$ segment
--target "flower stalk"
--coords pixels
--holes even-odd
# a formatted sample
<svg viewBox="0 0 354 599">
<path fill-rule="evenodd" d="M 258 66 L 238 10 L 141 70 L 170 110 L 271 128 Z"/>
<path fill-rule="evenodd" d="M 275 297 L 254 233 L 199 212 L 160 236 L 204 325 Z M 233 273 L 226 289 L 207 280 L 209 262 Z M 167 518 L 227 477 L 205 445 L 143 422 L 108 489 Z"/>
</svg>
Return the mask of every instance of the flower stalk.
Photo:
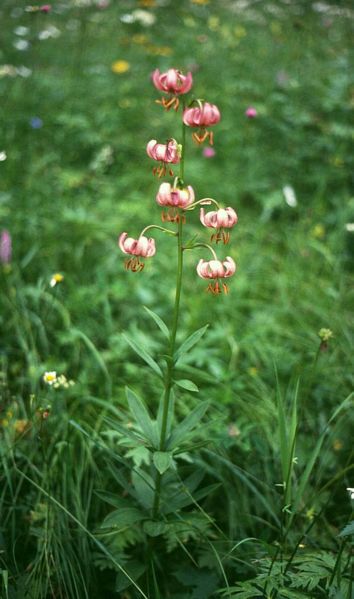
<svg viewBox="0 0 354 599">
<path fill-rule="evenodd" d="M 156 69 L 152 75 L 152 82 L 157 89 L 167 95 L 157 102 L 166 110 L 173 108 L 176 112 L 181 106 L 181 138 L 179 142 L 171 136 L 164 144 L 152 138 L 146 145 L 146 154 L 159 165 L 153 168 L 153 173 L 160 178 L 169 175 L 174 178 L 173 183 L 164 180 L 160 185 L 156 197 L 157 204 L 163 208 L 161 215 L 162 222 L 176 223 L 176 230 L 170 230 L 152 223 L 144 228 L 137 239 L 129 236 L 125 231 L 119 237 L 118 244 L 122 252 L 129 255 L 125 262 L 125 268 L 135 272 L 143 271 L 145 264 L 144 259 L 151 259 L 156 253 L 155 239 L 144 236 L 151 228 L 177 237 L 177 262 L 174 306 L 170 331 L 162 321 L 164 331 L 169 339 L 164 378 L 164 389 L 159 410 L 161 417 L 158 437 L 153 442 L 153 462 L 156 468 L 154 497 L 151 506 L 153 519 L 157 519 L 160 511 L 163 474 L 169 467 L 172 455 L 166 452 L 166 443 L 168 435 L 168 423 L 171 410 L 171 394 L 174 383 L 174 378 L 177 333 L 179 321 L 183 273 L 183 251 L 205 247 L 212 253 L 212 260 L 206 261 L 201 259 L 196 266 L 198 276 L 208 281 L 207 291 L 213 294 L 228 293 L 228 288 L 224 280 L 235 273 L 236 265 L 229 255 L 223 260 L 219 260 L 213 248 L 207 243 L 195 243 L 194 239 L 184 244 L 183 234 L 186 221 L 186 213 L 200 206 L 200 222 L 213 230 L 211 240 L 217 243 L 221 240 L 227 244 L 230 235 L 223 228 L 231 229 L 237 222 L 237 216 L 232 207 L 222 208 L 215 199 L 207 197 L 197 200 L 193 186 L 185 184 L 185 155 L 187 127 L 195 129 L 192 138 L 200 144 L 207 139 L 213 144 L 213 134 L 206 128 L 216 125 L 221 119 L 218 107 L 205 101 L 196 101 L 198 107 L 193 107 L 180 97 L 190 91 L 193 82 L 191 73 L 185 75 L 177 69 L 169 69 L 165 74 Z M 205 214 L 203 206 L 213 204 L 216 210 Z M 179 174 L 175 178 L 171 165 L 179 165 Z M 161 373 L 160 368 L 155 362 L 156 369 Z M 191 384 L 193 389 L 193 382 L 183 381 Z M 154 363 L 153 358 L 147 363 Z"/>
</svg>

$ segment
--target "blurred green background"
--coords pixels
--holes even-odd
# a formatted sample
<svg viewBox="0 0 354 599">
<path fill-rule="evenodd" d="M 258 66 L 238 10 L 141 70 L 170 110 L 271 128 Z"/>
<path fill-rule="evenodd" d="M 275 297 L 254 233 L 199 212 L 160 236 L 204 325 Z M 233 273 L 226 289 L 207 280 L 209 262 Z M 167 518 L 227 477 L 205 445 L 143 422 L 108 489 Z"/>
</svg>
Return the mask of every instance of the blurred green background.
<svg viewBox="0 0 354 599">
<path fill-rule="evenodd" d="M 116 239 L 123 230 L 135 238 L 148 223 L 160 224 L 160 209 L 154 200 L 160 182 L 151 175 L 152 165 L 144 150 L 149 139 L 180 138 L 180 113 L 163 112 L 150 79 L 152 70 L 174 67 L 193 72 L 195 96 L 217 104 L 223 117 L 214 130 L 215 156 L 209 158 L 187 137 L 185 181 L 193 186 L 198 198 L 209 196 L 237 211 L 240 221 L 232 233 L 230 246 L 217 247 L 220 258 L 230 254 L 239 265 L 228 296 L 210 297 L 194 269 L 204 250 L 186 255 L 185 282 L 182 299 L 181 338 L 209 322 L 209 332 L 184 365 L 184 373 L 198 384 L 201 396 L 212 400 L 218 413 L 217 433 L 255 477 L 263 477 L 264 460 L 272 462 L 278 451 L 274 430 L 276 372 L 285 397 L 300 377 L 301 413 L 301 458 L 306 463 L 306 453 L 331 413 L 353 389 L 352 287 L 353 259 L 353 81 L 351 72 L 354 13 L 351 2 L 224 0 L 168 0 L 54 1 L 48 14 L 22 1 L 2 0 L 0 52 L 1 133 L 0 150 L 0 229 L 11 232 L 13 248 L 11 264 L 1 266 L 0 347 L 2 397 L 0 421 L 8 420 L 6 410 L 12 410 L 17 418 L 25 416 L 31 394 L 43 394 L 41 378 L 45 371 L 57 370 L 76 382 L 66 396 L 67 415 L 88 422 L 97 419 L 97 398 L 125 410 L 124 387 L 127 383 L 145 394 L 152 409 L 157 406 L 156 380 L 120 335 L 125 330 L 155 353 L 164 353 L 152 322 L 142 308 L 145 304 L 170 323 L 176 267 L 173 239 L 156 234 L 157 253 L 141 273 L 126 272 Z M 348 462 L 352 444 L 349 418 L 343 418 L 330 434 L 320 469 L 324 482 Z M 341 509 L 333 516 L 333 526 L 343 525 L 349 508 L 344 486 L 354 486 L 348 477 L 342 481 Z M 209 240 L 196 211 L 188 216 L 187 229 L 204 241 Z M 326 352 L 318 352 L 321 327 L 334 331 Z M 187 414 L 193 399 L 182 397 L 177 412 Z M 62 273 L 64 280 L 52 289 L 49 282 L 54 273 Z M 244 113 L 250 105 L 257 109 L 257 117 L 249 120 Z M 238 434 L 229 436 L 231 424 Z"/>
<path fill-rule="evenodd" d="M 239 222 L 229 250 L 239 266 L 230 297 L 216 299 L 205 295 L 202 281 L 196 279 L 194 265 L 201 256 L 188 256 L 184 299 L 184 326 L 188 328 L 212 321 L 212 335 L 221 337 L 207 366 L 215 375 L 230 374 L 236 389 L 273 376 L 273 361 L 287 377 L 303 364 L 315 350 L 317 330 L 326 325 L 336 333 L 328 369 L 337 361 L 343 368 L 350 353 L 347 317 L 350 301 L 346 286 L 352 260 L 352 235 L 345 227 L 352 219 L 350 146 L 353 134 L 349 116 L 353 103 L 350 75 L 350 37 L 353 21 L 349 5 L 300 2 L 209 2 L 201 1 L 161 2 L 55 2 L 48 14 L 28 10 L 26 3 L 2 3 L 1 84 L 2 148 L 7 157 L 1 164 L 1 224 L 13 237 L 13 267 L 25 306 L 31 314 L 37 301 L 36 321 L 28 322 L 38 340 L 24 354 L 14 333 L 14 320 L 1 311 L 7 350 L 3 354 L 14 380 L 36 381 L 43 368 L 69 368 L 76 380 L 88 377 L 98 387 L 97 373 L 87 368 L 85 349 L 79 352 L 58 310 L 49 309 L 48 322 L 42 322 L 48 300 L 39 296 L 51 292 L 47 285 L 54 271 L 66 277 L 54 294 L 73 325 L 84 333 L 99 350 L 117 386 L 129 352 L 119 344 L 120 329 L 137 325 L 143 334 L 149 326 L 140 307 L 144 303 L 169 318 L 174 278 L 174 257 L 170 239 L 158 238 L 158 253 L 140 277 L 125 273 L 115 239 L 123 229 L 135 237 L 145 225 L 161 220 L 154 198 L 159 183 L 151 176 L 151 162 L 144 152 L 147 140 L 179 136 L 180 126 L 174 113 L 164 114 L 154 100 L 160 96 L 150 83 L 150 74 L 156 66 L 162 71 L 172 66 L 193 71 L 195 95 L 220 105 L 223 120 L 215 130 L 215 157 L 207 159 L 190 140 L 186 152 L 186 181 L 194 186 L 198 197 L 210 196 L 238 210 Z M 288 206 L 283 195 L 284 185 L 294 188 L 298 205 Z M 190 218 L 190 230 L 208 238 L 194 213 Z M 257 119 L 247 119 L 244 112 L 250 104 L 258 110 Z M 340 377 L 340 386 L 348 386 L 348 375 Z M 251 383 L 248 368 L 258 369 Z"/>
</svg>

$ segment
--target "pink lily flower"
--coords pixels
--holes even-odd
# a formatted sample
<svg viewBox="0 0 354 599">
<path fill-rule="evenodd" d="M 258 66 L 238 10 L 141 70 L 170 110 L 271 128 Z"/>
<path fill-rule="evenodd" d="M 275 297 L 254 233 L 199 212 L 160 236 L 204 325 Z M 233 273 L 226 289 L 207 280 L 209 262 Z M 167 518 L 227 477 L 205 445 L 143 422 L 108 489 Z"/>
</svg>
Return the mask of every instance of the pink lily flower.
<svg viewBox="0 0 354 599">
<path fill-rule="evenodd" d="M 160 177 L 166 175 L 166 164 L 171 163 L 176 164 L 180 162 L 180 151 L 176 140 L 172 138 L 165 144 L 158 143 L 157 140 L 150 140 L 147 145 L 146 149 L 148 156 L 154 160 L 162 162 L 164 164 L 160 167 L 153 169 L 153 173 L 158 175 Z M 170 168 L 169 172 L 173 177 L 173 172 Z"/>
<path fill-rule="evenodd" d="M 257 117 L 257 110 L 253 107 L 251 106 L 247 108 L 245 112 L 246 117 L 251 119 Z"/>
<path fill-rule="evenodd" d="M 170 183 L 165 182 L 160 185 L 156 198 L 157 203 L 162 206 L 170 206 L 176 208 L 176 207 L 184 209 L 194 202 L 195 196 L 193 188 L 190 186 L 185 187 L 187 188 L 180 189 L 172 187 Z"/>
<path fill-rule="evenodd" d="M 144 266 L 144 262 L 139 261 L 139 257 L 143 257 L 146 258 L 154 256 L 156 252 L 155 241 L 153 238 L 148 238 L 144 236 L 141 236 L 137 239 L 129 237 L 127 233 L 123 231 L 118 240 L 118 244 L 122 252 L 126 254 L 130 254 L 134 256 L 134 258 L 128 259 L 125 263 L 126 269 L 130 269 L 134 272 L 143 270 Z"/>
<path fill-rule="evenodd" d="M 41 6 L 40 7 L 40 11 L 44 13 L 48 13 L 50 12 L 52 7 L 51 6 L 50 4 L 45 4 Z"/>
<path fill-rule="evenodd" d="M 204 208 L 200 208 L 200 220 L 202 224 L 206 227 L 217 229 L 217 232 L 211 236 L 211 241 L 215 240 L 217 243 L 222 240 L 224 244 L 228 243 L 230 237 L 230 233 L 226 233 L 225 231 L 221 231 L 218 229 L 231 228 L 238 222 L 238 217 L 234 209 L 230 207 L 218 210 L 205 213 Z"/>
<path fill-rule="evenodd" d="M 213 136 L 212 132 L 207 131 L 206 127 L 217 124 L 221 118 L 220 112 L 216 105 L 211 104 L 207 102 L 202 103 L 197 107 L 185 108 L 183 115 L 183 121 L 186 126 L 199 128 L 199 132 L 192 135 L 193 139 L 198 143 L 203 143 L 208 137 L 210 145 L 213 145 Z"/>
<path fill-rule="evenodd" d="M 167 99 L 163 98 L 160 100 L 155 101 L 160 104 L 168 111 L 172 106 L 177 112 L 179 105 L 179 100 L 178 95 L 184 94 L 189 92 L 192 86 L 193 81 L 191 72 L 188 72 L 187 75 L 183 75 L 181 71 L 172 68 L 164 73 L 160 73 L 159 69 L 156 69 L 152 74 L 152 80 L 154 85 L 157 89 L 166 93 L 172 94 L 172 97 Z"/>
<path fill-rule="evenodd" d="M 12 250 L 12 241 L 11 236 L 8 230 L 2 230 L 0 236 L 0 262 L 5 265 L 10 263 L 11 262 Z"/>
<path fill-rule="evenodd" d="M 193 81 L 191 72 L 188 72 L 187 75 L 183 75 L 182 72 L 177 69 L 172 68 L 161 74 L 158 68 L 152 74 L 152 79 L 153 83 L 158 90 L 176 95 L 188 93 L 192 86 Z"/>
<path fill-rule="evenodd" d="M 216 260 L 216 259 L 208 261 L 200 260 L 197 266 L 197 274 L 204 279 L 212 279 L 216 281 L 208 285 L 207 291 L 208 291 L 214 294 L 219 294 L 223 291 L 228 294 L 228 286 L 224 283 L 220 284 L 218 279 L 227 278 L 233 275 L 236 270 L 236 265 L 233 259 L 229 255 L 224 261 Z"/>
</svg>

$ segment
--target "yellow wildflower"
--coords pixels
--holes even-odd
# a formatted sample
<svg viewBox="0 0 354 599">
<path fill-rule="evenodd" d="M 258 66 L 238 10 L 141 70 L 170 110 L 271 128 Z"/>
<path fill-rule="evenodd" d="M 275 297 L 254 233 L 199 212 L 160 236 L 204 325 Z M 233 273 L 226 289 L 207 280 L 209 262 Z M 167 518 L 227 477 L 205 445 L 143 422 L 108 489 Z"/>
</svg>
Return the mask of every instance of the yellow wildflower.
<svg viewBox="0 0 354 599">
<path fill-rule="evenodd" d="M 14 428 L 15 432 L 19 434 L 23 434 L 28 427 L 29 425 L 29 421 L 24 419 L 16 419 L 14 423 Z"/>
<path fill-rule="evenodd" d="M 333 442 L 333 447 L 334 451 L 340 451 L 343 447 L 343 442 L 339 439 L 335 439 Z"/>
<path fill-rule="evenodd" d="M 205 5 L 209 4 L 209 1 L 211 0 L 192 0 L 190 1 L 194 4 L 201 5 Z"/>
<path fill-rule="evenodd" d="M 150 44 L 146 46 L 146 50 L 151 54 L 159 56 L 170 56 L 173 52 L 172 48 L 171 48 L 167 46 L 156 46 L 152 44 Z"/>
<path fill-rule="evenodd" d="M 253 377 L 256 377 L 258 373 L 258 368 L 253 366 L 254 367 L 249 367 L 247 370 L 248 374 Z"/>
<path fill-rule="evenodd" d="M 325 232 L 326 232 L 324 227 L 322 224 L 318 224 L 314 226 L 312 230 L 312 235 L 316 238 L 321 239 L 325 236 Z"/>
<path fill-rule="evenodd" d="M 50 286 L 53 287 L 57 285 L 57 284 L 62 282 L 64 278 L 64 276 L 63 275 L 59 273 L 55 273 L 52 277 L 50 281 Z"/>
<path fill-rule="evenodd" d="M 139 6 L 146 7 L 144 8 L 155 7 L 156 5 L 156 0 L 139 0 Z"/>
<path fill-rule="evenodd" d="M 134 34 L 131 39 L 133 43 L 142 45 L 148 43 L 149 39 L 148 36 L 147 36 L 143 34 Z"/>
<path fill-rule="evenodd" d="M 125 73 L 130 70 L 130 64 L 128 61 L 124 60 L 117 60 L 111 65 L 111 69 L 114 73 L 118 74 L 122 74 Z"/>
</svg>

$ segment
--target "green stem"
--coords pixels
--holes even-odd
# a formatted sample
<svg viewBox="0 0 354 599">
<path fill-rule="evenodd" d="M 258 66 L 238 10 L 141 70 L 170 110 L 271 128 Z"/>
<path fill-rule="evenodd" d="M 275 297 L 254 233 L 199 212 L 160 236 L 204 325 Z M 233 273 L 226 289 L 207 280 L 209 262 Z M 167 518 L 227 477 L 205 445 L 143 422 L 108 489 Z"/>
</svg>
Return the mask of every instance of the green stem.
<svg viewBox="0 0 354 599">
<path fill-rule="evenodd" d="M 173 317 L 171 333 L 170 337 L 169 358 L 167 362 L 167 368 L 165 382 L 165 387 L 163 399 L 163 407 L 161 428 L 159 450 L 164 451 L 165 447 L 167 428 L 170 400 L 171 391 L 173 383 L 174 362 L 173 358 L 175 350 L 177 329 L 178 327 L 180 301 L 182 286 L 183 264 L 183 223 L 181 217 L 178 224 L 178 231 L 177 235 L 178 245 L 178 257 L 175 300 Z M 155 491 L 155 495 L 153 509 L 153 517 L 157 516 L 159 508 L 160 500 L 161 483 L 162 475 L 157 472 Z"/>
<path fill-rule="evenodd" d="M 174 357 L 179 317 L 180 302 L 182 286 L 183 264 L 183 215 L 181 210 L 179 210 L 179 216 L 177 238 L 177 265 L 176 286 L 175 299 L 168 357 L 167 362 L 167 369 L 166 373 L 161 426 L 159 450 L 164 452 L 166 440 L 168 419 L 170 403 L 171 391 L 173 383 L 174 363 Z M 155 486 L 155 494 L 153 508 L 153 517 L 156 518 L 158 514 L 160 503 L 161 485 L 162 475 L 157 471 Z M 186 127 L 183 123 L 182 128 L 182 153 L 180 163 L 180 167 L 179 178 L 183 181 L 184 174 L 185 136 Z"/>
<path fill-rule="evenodd" d="M 185 153 L 186 133 L 186 127 L 182 120 L 182 152 L 180 161 L 179 178 L 180 178 L 183 183 L 184 181 L 184 169 Z M 182 105 L 182 115 L 185 108 L 185 102 L 183 102 Z"/>
<path fill-rule="evenodd" d="M 166 377 L 165 384 L 165 390 L 163 402 L 163 410 L 160 443 L 159 450 L 163 451 L 165 445 L 170 395 L 173 379 L 173 373 L 174 365 L 173 358 L 175 350 L 176 338 L 179 316 L 179 310 L 182 284 L 183 264 L 183 245 L 182 243 L 183 223 L 181 218 L 178 224 L 178 261 L 177 268 L 176 291 L 172 327 L 170 339 L 170 346 Z"/>
</svg>

